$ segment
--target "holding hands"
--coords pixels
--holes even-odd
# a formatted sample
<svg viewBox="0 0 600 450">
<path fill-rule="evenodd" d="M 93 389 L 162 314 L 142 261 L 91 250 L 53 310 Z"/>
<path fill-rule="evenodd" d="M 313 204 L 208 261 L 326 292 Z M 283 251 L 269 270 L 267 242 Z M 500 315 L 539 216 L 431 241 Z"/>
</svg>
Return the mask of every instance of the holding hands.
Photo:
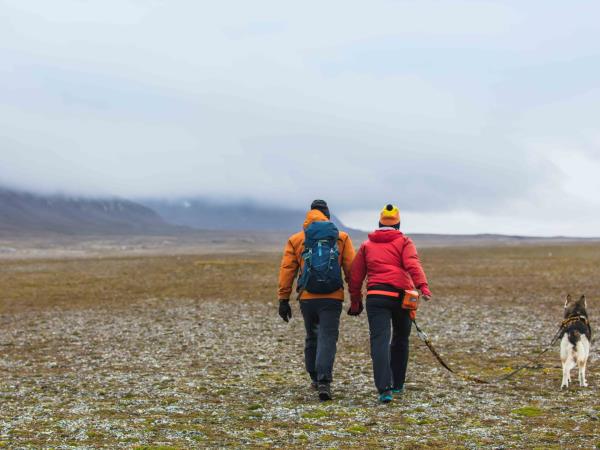
<svg viewBox="0 0 600 450">
<path fill-rule="evenodd" d="M 351 300 L 351 304 L 347 314 L 352 316 L 356 316 L 360 315 L 364 308 L 363 305 L 362 301 L 362 297 L 358 296 L 359 297 L 352 297 Z"/>
</svg>

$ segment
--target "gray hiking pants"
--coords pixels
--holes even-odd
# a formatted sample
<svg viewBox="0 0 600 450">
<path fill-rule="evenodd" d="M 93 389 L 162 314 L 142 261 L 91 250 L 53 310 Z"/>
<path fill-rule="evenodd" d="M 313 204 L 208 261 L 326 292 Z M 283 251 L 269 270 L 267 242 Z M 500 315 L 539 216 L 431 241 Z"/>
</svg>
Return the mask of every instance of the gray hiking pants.
<svg viewBox="0 0 600 450">
<path fill-rule="evenodd" d="M 339 332 L 339 324 L 343 301 L 332 299 L 311 299 L 300 301 L 300 308 L 303 316 L 306 331 L 305 348 L 305 367 L 312 380 L 316 382 L 328 383 L 332 381 L 332 375 Z"/>
</svg>

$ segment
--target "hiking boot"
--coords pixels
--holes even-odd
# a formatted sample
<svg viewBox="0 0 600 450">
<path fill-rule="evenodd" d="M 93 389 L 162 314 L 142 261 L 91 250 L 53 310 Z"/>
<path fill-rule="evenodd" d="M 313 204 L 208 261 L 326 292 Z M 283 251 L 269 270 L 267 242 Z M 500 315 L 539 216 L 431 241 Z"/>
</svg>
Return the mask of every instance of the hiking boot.
<svg viewBox="0 0 600 450">
<path fill-rule="evenodd" d="M 402 395 L 404 392 L 404 386 L 400 386 L 402 387 L 396 387 L 392 389 L 392 393 L 395 394 Z"/>
<path fill-rule="evenodd" d="M 332 399 L 331 391 L 329 383 L 319 383 L 318 386 L 318 393 L 320 401 L 328 401 Z"/>
<path fill-rule="evenodd" d="M 388 391 L 385 391 L 379 395 L 379 400 L 380 402 L 385 404 L 390 403 L 393 399 L 392 391 Z"/>
</svg>

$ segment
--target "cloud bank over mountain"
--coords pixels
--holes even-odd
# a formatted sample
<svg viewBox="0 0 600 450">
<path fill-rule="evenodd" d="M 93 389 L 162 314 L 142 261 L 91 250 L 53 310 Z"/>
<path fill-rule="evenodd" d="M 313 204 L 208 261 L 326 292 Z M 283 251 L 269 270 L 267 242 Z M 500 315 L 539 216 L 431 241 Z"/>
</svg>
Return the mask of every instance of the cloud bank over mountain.
<svg viewBox="0 0 600 450">
<path fill-rule="evenodd" d="M 237 5 L 155 1 L 107 1 L 98 3 L 63 0 L 50 3 L 14 1 L 0 2 L 0 184 L 26 190 L 135 198 L 205 198 L 224 202 L 245 199 L 265 205 L 302 210 L 315 198 L 325 197 L 346 224 L 366 228 L 375 212 L 388 201 L 397 202 L 415 231 L 501 232 L 527 234 L 597 235 L 600 228 L 600 136 L 594 119 L 600 115 L 600 30 L 596 24 L 600 6 L 593 3 L 432 1 L 302 3 L 295 5 L 272 1 Z"/>
</svg>

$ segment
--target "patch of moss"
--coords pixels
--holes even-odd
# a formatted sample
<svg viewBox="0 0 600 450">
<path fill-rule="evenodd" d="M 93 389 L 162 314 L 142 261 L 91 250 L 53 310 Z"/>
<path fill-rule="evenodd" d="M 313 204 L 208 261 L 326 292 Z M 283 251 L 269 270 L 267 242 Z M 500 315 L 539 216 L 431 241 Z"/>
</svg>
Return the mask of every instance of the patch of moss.
<svg viewBox="0 0 600 450">
<path fill-rule="evenodd" d="M 143 446 L 138 446 L 134 447 L 134 450 L 180 450 L 180 447 L 164 446 L 158 445 L 160 446 L 148 445 L 141 445 Z"/>
<path fill-rule="evenodd" d="M 340 410 L 340 411 L 335 412 L 335 415 L 340 418 L 354 417 L 356 414 L 355 412 L 351 411 Z"/>
<path fill-rule="evenodd" d="M 168 397 L 161 399 L 160 403 L 162 407 L 163 406 L 168 406 L 173 405 L 177 403 L 179 399 L 175 397 Z"/>
<path fill-rule="evenodd" d="M 416 424 L 423 425 L 435 423 L 435 420 L 430 418 L 422 418 L 424 419 L 419 419 Z"/>
<path fill-rule="evenodd" d="M 267 437 L 266 433 L 265 433 L 262 431 L 257 431 L 253 433 L 251 435 L 253 438 L 262 439 Z"/>
<path fill-rule="evenodd" d="M 311 419 L 315 419 L 322 418 L 328 416 L 328 414 L 325 410 L 319 409 L 315 409 L 317 410 L 310 411 L 303 414 L 302 415 L 303 418 Z"/>
<path fill-rule="evenodd" d="M 260 404 L 251 404 L 247 409 L 251 411 L 255 411 L 256 410 L 261 409 L 264 407 Z"/>
<path fill-rule="evenodd" d="M 368 430 L 365 426 L 361 425 L 355 425 L 350 427 L 345 430 L 353 434 L 362 434 L 367 432 Z"/>
<path fill-rule="evenodd" d="M 98 440 L 103 438 L 105 436 L 100 432 L 95 430 L 91 430 L 87 432 L 87 436 L 89 440 Z"/>
<path fill-rule="evenodd" d="M 514 414 L 519 415 L 525 417 L 535 417 L 539 416 L 544 412 L 539 408 L 531 406 L 527 406 L 525 407 L 520 408 L 510 411 Z"/>
</svg>

